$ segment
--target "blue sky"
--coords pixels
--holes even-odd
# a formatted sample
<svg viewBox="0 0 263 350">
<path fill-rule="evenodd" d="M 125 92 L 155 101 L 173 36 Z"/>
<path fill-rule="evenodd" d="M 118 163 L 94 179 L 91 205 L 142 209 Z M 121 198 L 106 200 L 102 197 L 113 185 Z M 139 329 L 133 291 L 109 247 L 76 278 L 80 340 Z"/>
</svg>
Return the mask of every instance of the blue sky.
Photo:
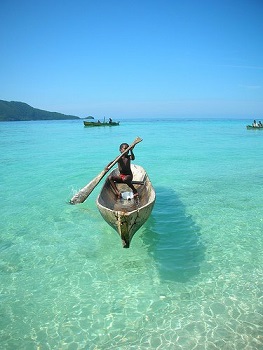
<svg viewBox="0 0 263 350">
<path fill-rule="evenodd" d="M 90 115 L 100 118 L 104 116 L 116 118 L 169 117 L 213 117 L 262 118 L 263 108 L 263 0 L 107 0 L 73 0 L 42 0 L 2 0 L 0 7 L 0 99 L 26 102 L 36 108 L 76 115 L 82 117 Z"/>
</svg>

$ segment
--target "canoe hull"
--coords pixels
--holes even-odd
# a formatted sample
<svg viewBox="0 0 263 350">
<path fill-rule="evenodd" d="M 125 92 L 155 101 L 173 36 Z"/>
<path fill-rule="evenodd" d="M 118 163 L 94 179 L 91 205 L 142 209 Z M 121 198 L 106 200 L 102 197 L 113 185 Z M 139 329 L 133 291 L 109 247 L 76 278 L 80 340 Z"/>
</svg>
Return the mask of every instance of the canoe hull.
<svg viewBox="0 0 263 350">
<path fill-rule="evenodd" d="M 134 185 L 138 192 L 139 196 L 138 200 L 134 198 L 130 200 L 124 199 L 117 199 L 108 181 L 106 180 L 100 194 L 99 195 L 96 203 L 100 213 L 106 222 L 120 235 L 122 242 L 124 248 L 129 248 L 132 239 L 134 235 L 138 230 L 148 219 L 152 211 L 155 201 L 155 193 L 150 180 L 147 174 L 143 168 L 137 165 L 132 164 L 131 167 L 133 174 Z M 131 192 L 131 189 L 125 184 L 117 184 L 119 191 L 123 193 L 126 192 Z M 118 169 L 114 169 L 113 173 L 118 173 Z"/>
<path fill-rule="evenodd" d="M 102 126 L 118 126 L 119 124 L 119 122 L 110 122 L 112 123 L 106 122 L 100 122 L 102 123 L 95 122 L 83 121 L 85 127 L 89 127 Z"/>
<path fill-rule="evenodd" d="M 263 130 L 263 127 L 261 126 L 255 126 L 247 125 L 246 127 L 249 131 L 250 129 L 257 130 Z"/>
</svg>

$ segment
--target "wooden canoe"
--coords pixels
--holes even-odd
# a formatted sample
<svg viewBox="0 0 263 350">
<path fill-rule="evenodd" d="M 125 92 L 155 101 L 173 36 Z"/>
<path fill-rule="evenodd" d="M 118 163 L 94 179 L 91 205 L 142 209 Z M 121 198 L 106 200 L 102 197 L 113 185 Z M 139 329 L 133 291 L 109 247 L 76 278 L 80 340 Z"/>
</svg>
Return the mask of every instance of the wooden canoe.
<svg viewBox="0 0 263 350">
<path fill-rule="evenodd" d="M 120 235 L 122 242 L 124 248 L 129 248 L 133 236 L 146 221 L 151 214 L 155 201 L 155 192 L 150 180 L 145 170 L 141 166 L 137 165 L 131 164 L 131 169 L 133 173 L 133 183 L 138 192 L 139 197 L 130 199 L 129 197 L 133 197 L 133 194 L 130 188 L 125 184 L 116 184 L 122 195 L 122 199 L 117 199 L 115 194 L 112 189 L 110 183 L 106 180 L 98 197 L 96 203 L 101 215 L 108 224 Z M 110 173 L 119 174 L 119 169 L 115 169 Z"/>
<path fill-rule="evenodd" d="M 119 125 L 119 122 L 95 122 L 87 121 L 83 121 L 85 127 L 103 126 L 115 126 Z"/>
</svg>

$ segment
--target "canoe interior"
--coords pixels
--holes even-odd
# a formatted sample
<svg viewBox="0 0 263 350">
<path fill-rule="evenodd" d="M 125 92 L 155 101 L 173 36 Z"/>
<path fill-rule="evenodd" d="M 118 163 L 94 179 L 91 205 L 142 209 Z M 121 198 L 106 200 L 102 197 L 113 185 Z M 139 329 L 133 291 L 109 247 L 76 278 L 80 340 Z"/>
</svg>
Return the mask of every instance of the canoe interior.
<svg viewBox="0 0 263 350">
<path fill-rule="evenodd" d="M 105 182 L 102 190 L 98 200 L 101 205 L 111 210 L 117 211 L 130 212 L 137 209 L 142 207 L 149 203 L 151 199 L 152 191 L 151 192 L 152 187 L 150 182 L 146 173 L 137 166 L 131 165 L 132 170 L 136 167 L 137 172 L 133 171 L 133 181 L 136 182 L 143 182 L 145 185 L 135 184 L 133 185 L 137 190 L 140 199 L 137 204 L 135 200 L 128 201 L 123 199 L 116 199 L 116 196 L 111 187 L 109 182 Z M 131 192 L 131 189 L 125 184 L 116 184 L 119 191 L 122 192 Z M 114 169 L 112 173 L 119 174 L 118 169 Z"/>
</svg>

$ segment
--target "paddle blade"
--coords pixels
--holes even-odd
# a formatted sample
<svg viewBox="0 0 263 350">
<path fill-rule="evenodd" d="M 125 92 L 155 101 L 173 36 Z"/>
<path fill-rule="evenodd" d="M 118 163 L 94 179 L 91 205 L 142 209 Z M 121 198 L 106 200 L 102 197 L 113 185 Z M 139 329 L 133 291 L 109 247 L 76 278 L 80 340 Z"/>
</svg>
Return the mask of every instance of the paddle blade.
<svg viewBox="0 0 263 350">
<path fill-rule="evenodd" d="M 76 204 L 83 203 L 94 189 L 101 180 L 107 171 L 105 170 L 104 170 L 92 180 L 76 194 L 74 195 L 70 201 L 70 204 Z"/>
</svg>

